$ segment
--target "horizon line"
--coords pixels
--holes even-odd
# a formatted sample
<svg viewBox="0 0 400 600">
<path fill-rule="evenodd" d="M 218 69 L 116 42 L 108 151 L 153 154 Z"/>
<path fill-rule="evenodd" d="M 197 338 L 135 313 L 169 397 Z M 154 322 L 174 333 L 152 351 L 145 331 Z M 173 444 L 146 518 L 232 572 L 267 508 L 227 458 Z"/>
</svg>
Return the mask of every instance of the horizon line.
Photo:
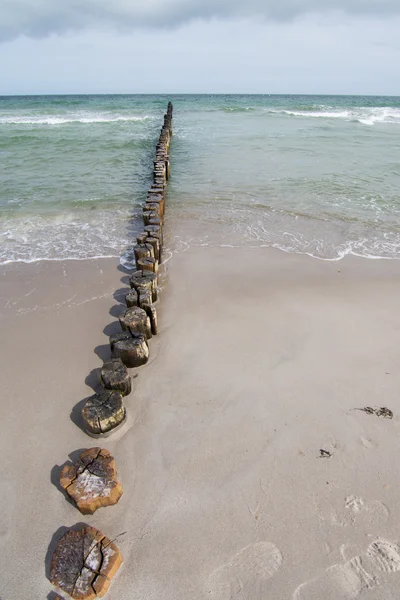
<svg viewBox="0 0 400 600">
<path fill-rule="evenodd" d="M 264 96 L 320 96 L 356 97 L 360 96 L 364 97 L 387 97 L 400 98 L 400 94 L 376 93 L 316 93 L 276 92 L 272 93 L 264 92 L 176 92 L 87 92 L 54 92 L 48 93 L 43 92 L 39 93 L 0 93 L 0 98 L 17 97 L 30 97 L 53 96 L 173 96 Z"/>
</svg>

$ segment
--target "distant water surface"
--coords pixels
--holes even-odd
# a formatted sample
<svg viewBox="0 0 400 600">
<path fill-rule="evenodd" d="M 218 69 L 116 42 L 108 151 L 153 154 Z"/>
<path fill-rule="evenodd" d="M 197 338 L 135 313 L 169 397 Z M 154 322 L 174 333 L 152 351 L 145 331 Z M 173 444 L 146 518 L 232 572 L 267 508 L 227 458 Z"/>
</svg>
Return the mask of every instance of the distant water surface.
<svg viewBox="0 0 400 600">
<path fill-rule="evenodd" d="M 132 234 L 139 226 L 140 205 L 149 186 L 154 148 L 168 98 L 174 103 L 174 132 L 171 155 L 173 177 L 169 185 L 168 198 L 170 219 L 179 218 L 178 242 L 209 245 L 270 245 L 287 251 L 307 253 L 318 258 L 337 259 L 349 253 L 370 257 L 400 258 L 400 98 L 380 97 L 280 96 L 118 96 L 74 96 L 0 97 L 0 263 L 38 260 L 121 256 L 132 243 Z"/>
</svg>

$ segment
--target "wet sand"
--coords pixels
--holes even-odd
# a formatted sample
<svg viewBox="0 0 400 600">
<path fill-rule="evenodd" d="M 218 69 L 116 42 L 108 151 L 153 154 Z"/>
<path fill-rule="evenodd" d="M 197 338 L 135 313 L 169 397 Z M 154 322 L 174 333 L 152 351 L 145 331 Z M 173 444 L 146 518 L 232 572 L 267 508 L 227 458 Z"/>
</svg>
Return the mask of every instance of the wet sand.
<svg viewBox="0 0 400 600">
<path fill-rule="evenodd" d="M 117 506 L 100 509 L 92 516 L 84 517 L 65 498 L 58 485 L 59 469 L 73 452 L 99 444 L 80 429 L 79 411 L 81 400 L 91 394 L 95 370 L 107 355 L 107 336 L 118 328 L 115 318 L 120 309 L 113 294 L 124 285 L 115 260 L 54 262 L 2 267 L 0 296 L 2 412 L 0 511 L 1 600 L 53 597 L 45 572 L 46 553 L 60 527 L 83 522 L 96 526 L 112 539 L 124 533 L 118 540 L 125 562 L 106 596 L 112 600 L 276 600 L 336 600 L 359 597 L 369 600 L 392 600 L 400 593 L 400 484 L 398 479 L 400 358 L 400 262 L 351 259 L 331 263 L 263 248 L 193 248 L 172 255 L 159 309 L 160 335 L 150 341 L 151 362 L 137 371 L 132 395 L 127 399 L 128 423 L 101 444 L 114 454 L 125 492 Z M 384 406 L 394 411 L 394 419 L 385 419 L 355 409 Z M 331 455 L 321 458 L 321 449 Z"/>
</svg>

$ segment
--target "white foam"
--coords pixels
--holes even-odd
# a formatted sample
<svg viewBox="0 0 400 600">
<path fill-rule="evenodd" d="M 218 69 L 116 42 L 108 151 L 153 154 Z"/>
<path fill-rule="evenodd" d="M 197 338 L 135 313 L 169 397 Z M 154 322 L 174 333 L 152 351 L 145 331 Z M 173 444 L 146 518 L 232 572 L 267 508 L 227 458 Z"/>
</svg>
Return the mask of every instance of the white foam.
<svg viewBox="0 0 400 600">
<path fill-rule="evenodd" d="M 22 117 L 8 116 L 0 117 L 0 124 L 31 125 L 62 125 L 72 123 L 90 124 L 97 123 L 134 122 L 141 122 L 153 119 L 147 115 L 142 117 L 136 116 L 119 116 L 88 114 L 87 116 L 71 114 L 73 115 L 59 116 L 42 115 L 40 116 L 20 116 Z"/>
<path fill-rule="evenodd" d="M 328 119 L 339 119 L 358 122 L 365 125 L 373 125 L 377 123 L 390 124 L 400 124 L 400 108 L 390 107 L 385 106 L 381 107 L 356 107 L 351 109 L 343 110 L 323 106 L 314 110 L 294 110 L 282 109 L 280 110 L 272 109 L 265 112 L 275 114 L 281 114 L 293 117 Z"/>
<path fill-rule="evenodd" d="M 0 246 L 0 265 L 16 262 L 30 263 L 45 260 L 78 260 L 119 257 L 131 240 L 127 225 L 131 212 L 128 207 L 111 213 L 106 211 L 81 211 L 79 215 L 65 214 L 49 217 L 40 216 L 21 219 L 12 219 L 5 223 L 6 228 L 1 238 L 2 242 Z"/>
<path fill-rule="evenodd" d="M 293 111 L 285 110 L 284 113 L 288 115 L 295 116 L 307 117 L 322 118 L 348 118 L 351 116 L 351 112 L 346 110 L 347 111 Z"/>
</svg>

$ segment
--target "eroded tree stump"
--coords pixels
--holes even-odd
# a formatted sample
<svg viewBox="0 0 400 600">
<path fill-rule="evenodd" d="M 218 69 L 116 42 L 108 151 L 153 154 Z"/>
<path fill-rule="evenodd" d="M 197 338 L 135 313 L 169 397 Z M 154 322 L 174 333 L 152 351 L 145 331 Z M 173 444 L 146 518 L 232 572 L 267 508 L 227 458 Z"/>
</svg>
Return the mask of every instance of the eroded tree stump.
<svg viewBox="0 0 400 600">
<path fill-rule="evenodd" d="M 158 270 L 158 262 L 155 258 L 149 257 L 143 257 L 136 262 L 138 269 L 139 269 L 143 271 L 149 271 L 154 272 L 157 276 Z"/>
<path fill-rule="evenodd" d="M 149 350 L 145 335 L 140 333 L 132 334 L 128 331 L 126 331 L 110 337 L 110 345 L 113 358 L 120 358 L 125 365 L 129 368 L 138 367 L 147 363 L 149 356 Z"/>
<path fill-rule="evenodd" d="M 100 531 L 92 527 L 87 526 L 75 531 L 71 529 L 66 532 L 59 541 L 52 557 L 50 568 L 50 582 L 67 593 L 75 600 L 95 600 L 95 598 L 104 596 L 109 587 L 110 583 L 123 561 L 121 553 L 118 547 Z"/>
<path fill-rule="evenodd" d="M 129 308 L 131 307 L 138 306 L 138 294 L 135 289 L 131 289 L 125 297 L 126 306 Z"/>
<path fill-rule="evenodd" d="M 162 220 L 158 215 L 156 212 L 153 212 L 149 214 L 149 217 L 147 225 L 162 225 Z"/>
<path fill-rule="evenodd" d="M 114 459 L 108 451 L 99 447 L 95 447 L 82 452 L 77 462 L 66 464 L 63 468 L 60 475 L 60 484 L 67 493 L 74 501 L 82 514 L 93 514 L 98 508 L 116 504 L 119 500 L 123 492 L 121 483 L 118 481 L 115 463 Z"/>
<path fill-rule="evenodd" d="M 120 359 L 113 359 L 105 363 L 104 363 L 100 373 L 101 380 L 105 388 L 107 389 L 119 391 L 124 396 L 131 394 L 131 378 L 126 367 Z"/>
<path fill-rule="evenodd" d="M 89 434 L 98 435 L 109 433 L 123 422 L 126 416 L 126 412 L 121 392 L 104 389 L 87 399 L 82 410 L 82 416 L 86 429 Z"/>
<path fill-rule="evenodd" d="M 153 303 L 157 300 L 158 295 L 157 284 L 157 278 L 156 274 L 150 271 L 144 271 L 140 270 L 133 273 L 130 277 L 130 284 L 131 288 L 135 289 L 139 294 L 142 289 L 148 289 L 152 294 Z"/>
<path fill-rule="evenodd" d="M 153 304 L 144 304 L 143 306 L 150 320 L 152 333 L 153 335 L 157 335 L 158 333 L 158 326 L 157 313 L 156 309 Z"/>
<path fill-rule="evenodd" d="M 154 252 L 153 247 L 149 244 L 145 244 L 139 245 L 139 244 L 134 247 L 134 252 L 136 263 L 137 264 L 140 259 L 143 258 L 150 257 L 154 257 Z"/>
<path fill-rule="evenodd" d="M 154 237 L 156 237 L 155 233 L 156 235 L 157 233 L 160 237 L 161 244 L 162 242 L 162 229 L 160 225 L 148 225 L 144 227 L 145 232 L 149 233 L 150 234 Z"/>
<path fill-rule="evenodd" d="M 149 319 L 146 313 L 142 308 L 138 307 L 131 307 L 124 312 L 119 318 L 120 323 L 123 331 L 128 331 L 132 334 L 133 333 L 141 333 L 145 335 L 147 339 L 151 338 L 151 328 L 150 324 Z"/>
<path fill-rule="evenodd" d="M 143 310 L 146 305 L 148 305 L 152 304 L 152 295 L 150 291 L 146 289 L 140 291 L 138 299 L 138 304 Z"/>
<path fill-rule="evenodd" d="M 152 216 L 156 215 L 158 213 L 152 213 L 147 211 L 142 213 L 143 221 L 143 222 L 145 226 L 151 223 L 148 222 L 151 220 Z"/>
<path fill-rule="evenodd" d="M 142 212 L 143 214 L 148 213 L 155 213 L 162 220 L 163 213 L 162 209 L 162 205 L 161 202 L 153 202 L 147 201 L 142 207 Z"/>
<path fill-rule="evenodd" d="M 165 204 L 164 195 L 157 190 L 150 190 L 147 195 L 146 203 L 152 203 L 150 204 L 156 203 L 160 205 L 163 214 L 164 212 Z"/>
<path fill-rule="evenodd" d="M 160 264 L 161 260 L 160 245 L 159 241 L 160 240 L 155 237 L 148 237 L 147 239 L 147 243 L 153 246 L 154 257 Z"/>
<path fill-rule="evenodd" d="M 145 244 L 148 236 L 148 234 L 147 232 L 143 232 L 139 234 L 138 235 L 136 239 L 138 245 L 142 245 Z"/>
<path fill-rule="evenodd" d="M 157 311 L 152 302 L 151 293 L 147 290 L 141 290 L 139 295 L 139 299 L 138 301 L 141 308 L 144 309 L 147 315 L 150 320 L 151 326 L 151 330 L 153 335 L 157 335 L 158 331 Z"/>
<path fill-rule="evenodd" d="M 147 237 L 146 243 L 151 243 L 147 241 L 150 238 L 154 238 L 158 240 L 160 248 L 161 250 L 162 244 L 162 233 L 161 228 L 156 228 L 156 230 L 148 231 L 146 231 L 148 238 Z M 145 227 L 146 229 L 149 227 L 155 227 L 150 225 Z"/>
</svg>

